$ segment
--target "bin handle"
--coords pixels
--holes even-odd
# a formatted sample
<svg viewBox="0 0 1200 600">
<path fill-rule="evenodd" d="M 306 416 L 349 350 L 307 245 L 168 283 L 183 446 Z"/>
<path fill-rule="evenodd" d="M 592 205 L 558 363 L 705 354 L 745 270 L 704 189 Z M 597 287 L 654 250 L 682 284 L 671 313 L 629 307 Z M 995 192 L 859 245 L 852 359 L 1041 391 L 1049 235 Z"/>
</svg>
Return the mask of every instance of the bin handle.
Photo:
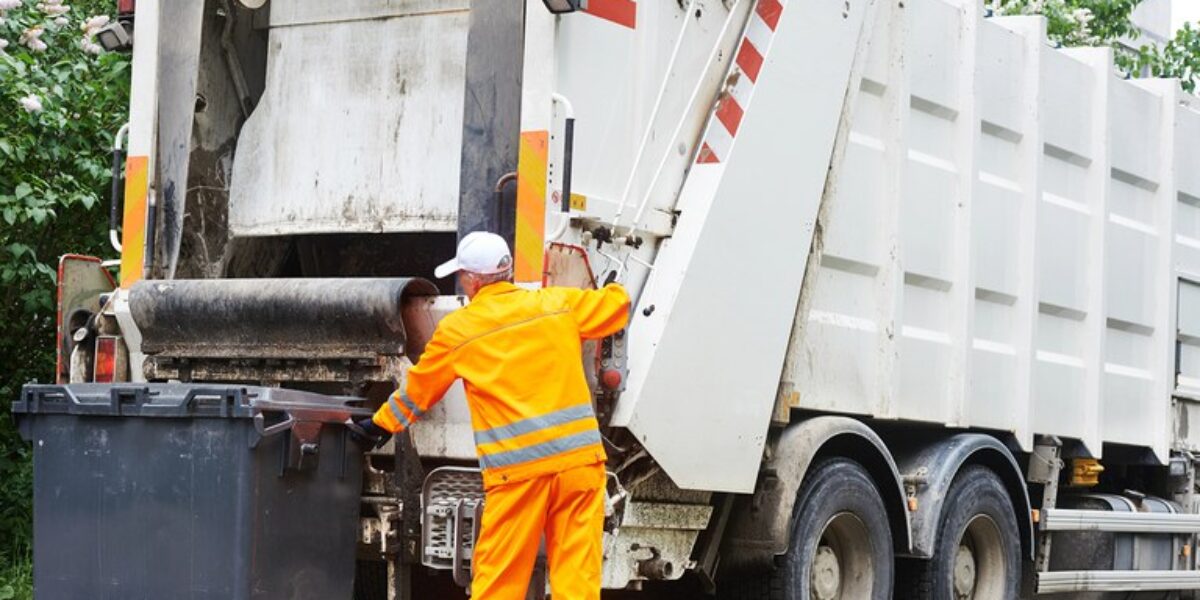
<svg viewBox="0 0 1200 600">
<path fill-rule="evenodd" d="M 284 413 L 287 418 L 278 423 L 266 426 L 263 412 L 257 412 L 253 418 L 255 428 L 259 435 L 260 439 L 276 435 L 293 428 L 297 421 L 295 417 L 290 413 Z"/>
</svg>

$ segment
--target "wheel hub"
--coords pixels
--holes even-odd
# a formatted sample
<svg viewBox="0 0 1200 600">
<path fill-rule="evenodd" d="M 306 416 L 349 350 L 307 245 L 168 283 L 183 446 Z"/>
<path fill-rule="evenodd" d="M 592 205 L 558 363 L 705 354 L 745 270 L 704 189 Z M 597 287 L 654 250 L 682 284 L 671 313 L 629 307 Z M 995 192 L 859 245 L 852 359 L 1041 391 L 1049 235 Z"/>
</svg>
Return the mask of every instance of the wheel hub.
<svg viewBox="0 0 1200 600">
<path fill-rule="evenodd" d="M 968 600 L 973 597 L 976 583 L 976 561 L 971 548 L 966 545 L 960 545 L 955 557 L 953 572 L 953 582 L 955 595 L 957 600 Z"/>
<path fill-rule="evenodd" d="M 818 549 L 813 560 L 811 588 L 812 594 L 816 600 L 833 600 L 837 598 L 841 585 L 841 570 L 836 552 L 830 546 L 822 545 Z"/>
</svg>

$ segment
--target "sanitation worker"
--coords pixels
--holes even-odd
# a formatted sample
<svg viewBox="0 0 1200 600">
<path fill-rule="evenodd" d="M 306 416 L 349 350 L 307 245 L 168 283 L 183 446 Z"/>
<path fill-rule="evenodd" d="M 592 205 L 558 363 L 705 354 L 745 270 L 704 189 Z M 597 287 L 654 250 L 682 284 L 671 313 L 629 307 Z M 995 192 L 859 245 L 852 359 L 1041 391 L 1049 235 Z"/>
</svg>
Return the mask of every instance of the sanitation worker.
<svg viewBox="0 0 1200 600">
<path fill-rule="evenodd" d="M 599 600 L 601 587 L 602 545 L 606 479 L 605 454 L 582 365 L 581 340 L 605 337 L 623 328 L 628 320 L 630 300 L 624 288 L 613 283 L 598 291 L 554 287 L 528 291 L 513 284 L 512 256 L 504 239 L 492 233 L 474 232 L 461 239 L 455 257 L 434 270 L 438 278 L 455 273 L 471 303 L 442 319 L 417 364 L 408 371 L 406 383 L 373 416 L 354 424 L 366 434 L 382 441 L 387 434 L 404 431 L 432 407 L 458 378 L 464 381 L 486 496 L 480 535 L 473 556 L 472 598 L 479 600 L 524 600 L 541 539 L 545 535 L 551 593 L 554 600 Z"/>
</svg>

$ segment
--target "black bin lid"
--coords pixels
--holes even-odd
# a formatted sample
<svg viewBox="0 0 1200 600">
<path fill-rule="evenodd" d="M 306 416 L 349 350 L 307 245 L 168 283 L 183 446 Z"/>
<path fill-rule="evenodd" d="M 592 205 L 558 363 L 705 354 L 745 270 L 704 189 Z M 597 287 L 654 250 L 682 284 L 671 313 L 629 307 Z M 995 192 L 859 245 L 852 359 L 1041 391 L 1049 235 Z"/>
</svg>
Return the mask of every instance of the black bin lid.
<svg viewBox="0 0 1200 600">
<path fill-rule="evenodd" d="M 265 412 L 283 412 L 307 421 L 342 422 L 351 417 L 369 416 L 371 411 L 361 407 L 362 398 L 343 396 L 331 396 L 310 392 L 277 388 L 219 384 L 156 383 L 130 383 L 110 384 L 87 383 L 64 385 L 45 385 L 31 384 L 23 387 L 20 399 L 13 403 L 11 412 L 15 415 L 60 414 L 84 416 L 163 417 L 190 418 L 251 418 Z"/>
</svg>

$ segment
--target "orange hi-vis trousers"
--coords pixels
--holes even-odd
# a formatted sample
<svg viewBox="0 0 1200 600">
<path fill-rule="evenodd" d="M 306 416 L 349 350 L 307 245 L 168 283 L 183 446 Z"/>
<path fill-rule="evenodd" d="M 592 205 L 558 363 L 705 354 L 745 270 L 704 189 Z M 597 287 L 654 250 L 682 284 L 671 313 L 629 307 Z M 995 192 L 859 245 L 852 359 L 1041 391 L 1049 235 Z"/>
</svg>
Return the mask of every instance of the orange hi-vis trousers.
<svg viewBox="0 0 1200 600">
<path fill-rule="evenodd" d="M 545 537 L 552 600 L 600 600 L 606 473 L 604 463 L 595 463 L 512 483 L 494 486 L 487 490 L 480 533 L 472 560 L 473 578 L 471 596 L 473 600 L 525 600 L 541 537 Z"/>
</svg>

